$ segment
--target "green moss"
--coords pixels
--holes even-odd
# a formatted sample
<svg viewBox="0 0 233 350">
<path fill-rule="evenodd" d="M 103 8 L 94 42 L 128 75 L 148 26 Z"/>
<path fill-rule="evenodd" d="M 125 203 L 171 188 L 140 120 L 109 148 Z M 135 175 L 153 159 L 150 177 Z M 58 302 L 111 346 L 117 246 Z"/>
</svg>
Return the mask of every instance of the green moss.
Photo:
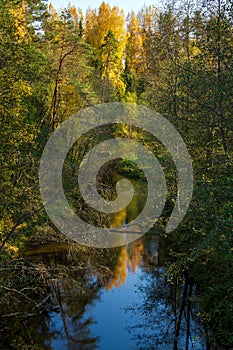
<svg viewBox="0 0 233 350">
<path fill-rule="evenodd" d="M 145 180 L 145 176 L 143 170 L 138 167 L 136 163 L 131 160 L 122 160 L 117 164 L 116 169 L 119 174 L 125 177 L 132 179 Z"/>
</svg>

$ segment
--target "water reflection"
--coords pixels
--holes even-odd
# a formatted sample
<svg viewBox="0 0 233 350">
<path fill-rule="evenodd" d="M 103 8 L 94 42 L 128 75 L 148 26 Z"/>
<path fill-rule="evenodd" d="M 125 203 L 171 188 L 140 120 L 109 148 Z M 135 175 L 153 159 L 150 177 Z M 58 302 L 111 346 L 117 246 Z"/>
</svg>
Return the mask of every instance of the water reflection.
<svg viewBox="0 0 233 350">
<path fill-rule="evenodd" d="M 32 263 L 49 274 L 48 285 L 45 285 L 45 295 L 38 294 L 38 303 L 40 307 L 33 310 L 34 316 L 26 317 L 22 319 L 14 318 L 2 334 L 0 342 L 1 349 L 23 349 L 27 344 L 31 344 L 27 349 L 104 349 L 150 349 L 154 350 L 171 349 L 205 349 L 203 330 L 196 316 L 198 305 L 192 295 L 194 288 L 187 279 L 184 284 L 169 284 L 166 280 L 163 258 L 166 254 L 166 247 L 163 241 L 157 238 L 145 237 L 127 246 L 111 249 L 92 249 L 73 244 L 59 246 L 52 244 L 27 251 Z M 22 272 L 18 275 L 22 280 Z M 38 280 L 34 283 L 38 287 Z M 34 287 L 32 279 L 31 287 Z"/>
<path fill-rule="evenodd" d="M 197 316 L 198 305 L 192 295 L 194 290 L 193 282 L 186 278 L 183 283 L 167 283 L 164 265 L 166 258 L 166 241 L 155 236 L 151 237 L 144 237 L 126 246 L 109 249 L 99 249 L 89 248 L 72 243 L 68 244 L 51 243 L 44 246 L 32 247 L 25 252 L 25 256 L 29 261 L 29 267 L 34 266 L 40 270 L 40 278 L 31 279 L 31 288 L 36 290 L 40 282 L 43 288 L 37 294 L 37 306 L 29 313 L 25 305 L 26 317 L 11 319 L 10 324 L 3 323 L 0 344 L 0 349 L 36 349 L 73 350 L 111 349 L 134 350 L 143 349 L 147 350 L 180 349 L 206 349 L 203 331 Z M 136 211 L 141 209 L 143 205 L 135 195 L 131 206 L 114 217 L 112 223 L 112 227 L 126 224 L 133 219 Z M 23 288 L 22 276 L 25 271 L 25 262 L 16 274 Z M 4 309 L 6 313 L 12 312 L 10 302 Z M 24 306 L 18 305 L 20 313 Z"/>
<path fill-rule="evenodd" d="M 166 281 L 163 263 L 160 259 L 160 254 L 165 255 L 164 241 L 154 238 L 145 237 L 127 246 L 106 250 L 93 250 L 88 252 L 76 244 L 68 246 L 66 251 L 60 249 L 56 261 L 57 266 L 61 268 L 60 264 L 65 262 L 69 268 L 66 272 L 68 276 L 62 275 L 52 280 L 51 285 L 53 304 L 58 306 L 47 315 L 46 322 L 49 331 L 45 332 L 45 347 L 51 349 L 158 349 L 205 349 L 203 332 L 195 316 L 195 308 L 186 297 L 190 292 L 188 285 L 169 285 Z M 45 259 L 49 258 L 47 246 Z M 77 263 L 83 261 L 82 267 Z M 187 295 L 182 295 L 186 289 Z"/>
</svg>

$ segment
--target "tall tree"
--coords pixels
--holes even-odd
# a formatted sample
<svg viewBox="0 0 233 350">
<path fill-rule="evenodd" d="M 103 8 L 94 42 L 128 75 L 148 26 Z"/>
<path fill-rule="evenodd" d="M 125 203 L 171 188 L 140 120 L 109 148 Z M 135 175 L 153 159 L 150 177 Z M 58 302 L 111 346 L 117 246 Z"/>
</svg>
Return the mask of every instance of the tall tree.
<svg viewBox="0 0 233 350">
<path fill-rule="evenodd" d="M 9 234 L 19 227 L 28 212 L 37 210 L 39 205 L 37 176 L 38 156 L 39 127 L 47 108 L 47 69 L 48 61 L 40 50 L 41 40 L 37 31 L 42 25 L 42 20 L 46 18 L 46 8 L 42 1 L 30 2 L 18 0 L 10 1 L 0 0 L 0 17 L 1 23 L 0 38 L 1 42 L 0 57 L 0 83 L 1 87 L 0 96 L 1 138 L 1 162 L 2 166 L 1 177 L 1 211 L 2 215 L 1 224 L 1 239 L 4 243 Z"/>
<path fill-rule="evenodd" d="M 145 72 L 145 63 L 144 40 L 145 36 L 140 25 L 140 21 L 137 18 L 134 12 L 131 12 L 127 18 L 128 26 L 127 24 L 128 39 L 126 47 L 125 70 L 125 74 L 128 93 L 135 94 L 139 92 L 140 88 L 139 83 L 141 75 Z"/>
<path fill-rule="evenodd" d="M 45 30 L 45 44 L 44 48 L 47 56 L 50 58 L 51 70 L 53 78 L 51 81 L 51 120 L 52 130 L 54 130 L 58 124 L 84 106 L 90 104 L 97 102 L 94 95 L 94 92 L 90 84 L 90 76 L 92 72 L 88 64 L 89 57 L 91 54 L 90 48 L 86 45 L 82 38 L 83 32 L 81 24 L 83 20 L 83 16 L 81 10 L 77 11 L 75 7 L 69 7 L 58 14 L 54 8 L 50 5 L 50 15 L 47 22 Z"/>
<path fill-rule="evenodd" d="M 94 68 L 97 68 L 97 74 L 99 75 L 100 81 L 101 101 L 118 100 L 124 95 L 125 87 L 122 76 L 123 70 L 123 64 L 124 52 L 127 38 L 126 34 L 124 12 L 115 6 L 111 9 L 110 5 L 103 2 L 100 6 L 98 12 L 95 10 L 91 10 L 87 11 L 86 18 L 85 36 L 86 42 L 92 46 L 95 50 L 95 55 L 93 61 Z M 111 62 L 111 68 L 107 58 L 108 57 L 107 50 L 108 52 L 111 45 L 113 52 Z M 108 92 L 106 89 L 108 86 Z"/>
</svg>

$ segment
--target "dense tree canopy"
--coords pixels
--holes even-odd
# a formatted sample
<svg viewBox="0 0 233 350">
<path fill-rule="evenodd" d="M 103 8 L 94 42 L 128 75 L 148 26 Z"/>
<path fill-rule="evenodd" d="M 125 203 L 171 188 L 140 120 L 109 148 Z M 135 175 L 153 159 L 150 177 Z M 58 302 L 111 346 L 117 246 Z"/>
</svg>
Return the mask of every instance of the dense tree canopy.
<svg viewBox="0 0 233 350">
<path fill-rule="evenodd" d="M 229 335 L 233 327 L 232 312 L 233 307 L 232 292 L 232 203 L 231 199 L 232 171 L 231 164 L 232 154 L 233 60 L 233 0 L 208 0 L 202 1 L 184 0 L 177 2 L 169 1 L 161 8 L 147 6 L 138 13 L 126 14 L 116 6 L 112 7 L 104 1 L 98 9 L 89 9 L 86 14 L 71 5 L 59 12 L 41 0 L 0 0 L 0 62 L 1 178 L 0 191 L 1 195 L 0 248 L 4 261 L 12 257 L 23 245 L 25 241 L 39 230 L 43 234 L 54 231 L 43 210 L 39 193 L 38 176 L 39 163 L 43 148 L 49 136 L 66 118 L 85 107 L 104 102 L 118 101 L 138 103 L 149 107 L 166 116 L 183 136 L 192 157 L 195 175 L 195 190 L 190 210 L 180 228 L 168 239 L 173 254 L 169 268 L 173 277 L 177 270 L 188 270 L 194 277 L 200 292 L 203 318 L 219 342 L 228 349 L 233 345 L 233 337 Z M 123 129 L 116 131 L 121 135 L 125 134 Z"/>
</svg>

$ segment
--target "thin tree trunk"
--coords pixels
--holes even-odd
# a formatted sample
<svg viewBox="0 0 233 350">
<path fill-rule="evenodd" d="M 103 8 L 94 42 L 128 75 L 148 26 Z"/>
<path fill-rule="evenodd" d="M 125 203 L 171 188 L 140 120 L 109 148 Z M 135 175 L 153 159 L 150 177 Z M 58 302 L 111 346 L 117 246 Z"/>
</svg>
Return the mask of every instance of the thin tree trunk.
<svg viewBox="0 0 233 350">
<path fill-rule="evenodd" d="M 188 350 L 189 346 L 189 339 L 191 335 L 190 326 L 191 307 L 191 303 L 190 299 L 192 295 L 193 284 L 193 280 L 191 278 L 189 285 L 189 287 L 187 299 L 187 324 L 186 341 L 186 350 Z"/>
<path fill-rule="evenodd" d="M 226 158 L 229 159 L 228 148 L 225 132 L 225 120 L 223 104 L 223 98 L 222 83 L 223 85 L 222 78 L 222 61 L 221 44 L 222 40 L 221 35 L 221 0 L 218 0 L 218 37 L 217 58 L 217 66 L 218 86 L 219 90 L 218 107 L 218 113 L 220 120 L 220 127 L 219 127 L 222 140 L 222 144 Z"/>
<path fill-rule="evenodd" d="M 72 54 L 76 47 L 77 46 L 73 46 L 73 48 L 68 52 L 63 55 L 63 48 L 64 50 L 63 46 L 62 49 L 60 57 L 59 64 L 56 76 L 55 85 L 52 101 L 51 119 L 52 131 L 54 131 L 57 125 L 57 108 L 59 92 L 59 85 L 62 68 L 66 57 Z"/>
<path fill-rule="evenodd" d="M 179 314 L 176 326 L 175 332 L 174 345 L 173 349 L 176 350 L 178 350 L 178 337 L 179 339 L 181 325 L 182 317 L 184 310 L 187 296 L 188 290 L 188 281 L 186 277 L 183 293 L 182 300 Z"/>
</svg>

